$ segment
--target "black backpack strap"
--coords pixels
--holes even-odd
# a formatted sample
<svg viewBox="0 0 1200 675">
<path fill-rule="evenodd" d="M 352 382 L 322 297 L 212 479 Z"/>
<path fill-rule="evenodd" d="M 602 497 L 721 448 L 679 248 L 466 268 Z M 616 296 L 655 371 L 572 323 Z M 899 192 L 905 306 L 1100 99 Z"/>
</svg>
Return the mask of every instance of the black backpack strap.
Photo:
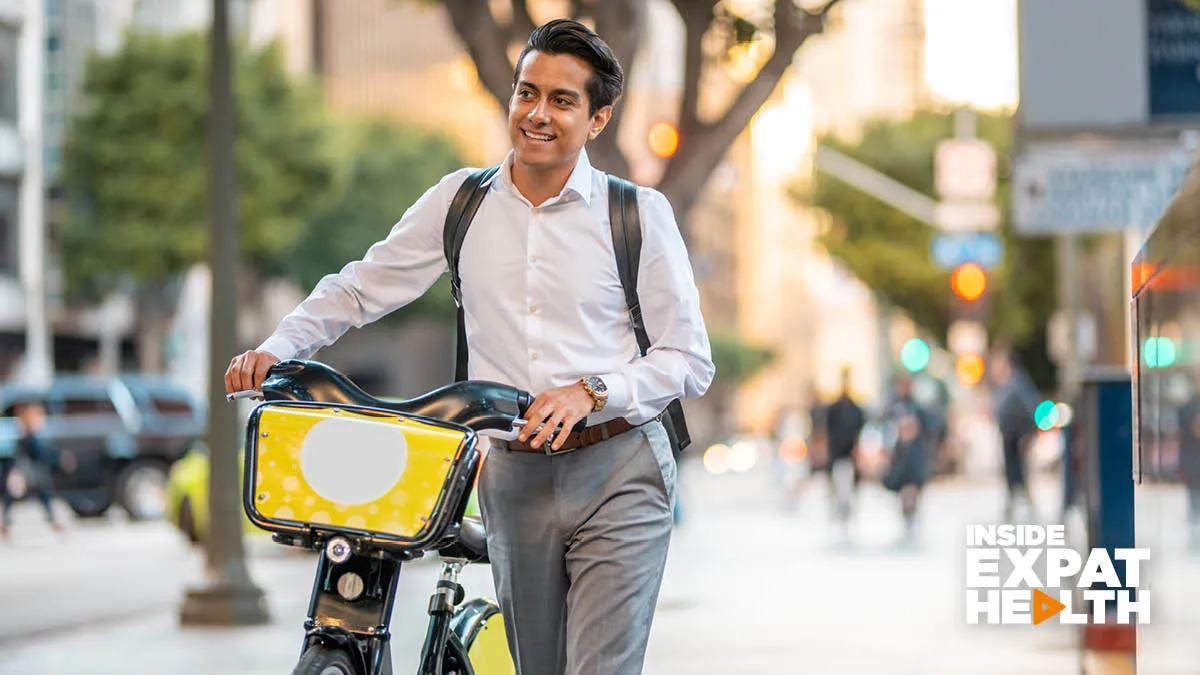
<svg viewBox="0 0 1200 675">
<path fill-rule="evenodd" d="M 459 265 L 461 250 L 468 229 L 490 187 L 490 180 L 500 167 L 498 165 L 473 171 L 467 178 L 457 192 L 451 203 L 445 220 L 443 241 L 445 255 L 451 277 L 451 290 L 457 309 L 457 351 L 455 373 L 455 381 L 467 380 L 468 347 L 467 347 Z"/>
<path fill-rule="evenodd" d="M 633 327 L 640 351 L 643 356 L 650 350 L 651 342 L 646 331 L 637 288 L 642 236 L 636 184 L 610 175 L 608 179 L 609 189 L 610 224 L 618 274 L 623 288 Z M 688 446 L 691 441 L 680 399 L 671 402 L 661 416 L 675 452 L 680 452 Z"/>
</svg>

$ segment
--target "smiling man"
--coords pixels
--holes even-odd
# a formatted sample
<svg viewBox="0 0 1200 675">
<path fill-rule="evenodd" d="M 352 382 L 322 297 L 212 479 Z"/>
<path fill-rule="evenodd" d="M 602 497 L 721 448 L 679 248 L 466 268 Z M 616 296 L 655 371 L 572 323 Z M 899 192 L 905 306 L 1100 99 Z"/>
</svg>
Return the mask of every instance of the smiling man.
<svg viewBox="0 0 1200 675">
<path fill-rule="evenodd" d="M 715 372 L 688 256 L 668 201 L 657 191 L 639 187 L 637 197 L 643 239 L 636 283 L 651 348 L 641 355 L 616 264 L 609 220 L 607 175 L 591 167 L 584 145 L 604 131 L 623 88 L 623 71 L 606 43 L 586 26 L 571 20 L 554 20 L 536 29 L 518 59 L 508 113 L 512 149 L 490 183 L 461 249 L 461 288 L 469 358 L 468 378 L 507 383 L 537 394 L 518 439 L 494 444 L 480 478 L 480 497 L 493 573 L 514 659 L 521 675 L 640 674 L 670 540 L 676 468 L 660 413 L 675 399 L 702 395 Z M 421 296 L 448 268 L 443 246 L 444 224 L 453 199 L 473 171 L 465 168 L 446 177 L 422 196 L 364 258 L 325 278 L 260 347 L 233 358 L 225 377 L 229 392 L 260 387 L 270 366 L 281 358 L 307 358 L 354 326 L 367 324 Z M 557 429 L 569 429 L 585 417 L 590 433 L 550 435 Z"/>
</svg>

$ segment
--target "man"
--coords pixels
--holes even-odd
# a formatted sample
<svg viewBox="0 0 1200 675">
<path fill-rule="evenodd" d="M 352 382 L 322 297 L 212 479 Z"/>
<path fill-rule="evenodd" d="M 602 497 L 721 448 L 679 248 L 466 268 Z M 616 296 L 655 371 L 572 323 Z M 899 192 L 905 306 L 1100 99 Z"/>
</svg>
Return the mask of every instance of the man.
<svg viewBox="0 0 1200 675">
<path fill-rule="evenodd" d="M 16 499 L 24 494 L 33 493 L 41 504 L 51 528 L 58 533 L 66 529 L 55 517 L 52 502 L 53 495 L 52 472 L 59 460 L 41 437 L 45 424 L 45 410 L 39 403 L 27 403 L 19 407 L 17 416 L 19 433 L 14 455 L 10 460 L 0 460 L 0 488 L 3 492 L 0 502 L 0 538 L 7 537 L 11 522 L 11 508 Z M 61 458 L 64 471 L 72 468 L 73 455 L 66 454 Z M 22 485 L 18 495 L 9 485 L 19 481 Z"/>
<path fill-rule="evenodd" d="M 1001 435 L 1007 495 L 1004 513 L 1004 520 L 1013 520 L 1018 502 L 1025 502 L 1032 518 L 1036 520 L 1036 510 L 1029 492 L 1027 478 L 1027 446 L 1036 431 L 1033 414 L 1038 402 L 1038 392 L 1026 375 L 1018 369 L 1007 351 L 1000 351 L 992 360 L 991 372 L 993 383 L 993 415 Z"/>
<path fill-rule="evenodd" d="M 463 244 L 460 265 L 471 378 L 504 382 L 536 393 L 518 440 L 493 446 L 480 479 L 480 497 L 494 578 L 518 671 L 524 675 L 640 673 L 670 538 L 675 469 L 668 437 L 657 416 L 673 399 L 703 395 L 715 372 L 690 265 L 669 204 L 656 190 L 638 189 L 643 238 L 637 288 L 652 348 L 640 356 L 615 262 L 609 226 L 606 175 L 592 168 L 583 147 L 604 130 L 623 88 L 623 71 L 603 39 L 576 21 L 555 20 L 535 30 L 517 62 L 508 118 L 512 149 L 493 180 Z M 451 200 L 471 170 L 459 170 L 429 190 L 363 258 L 324 280 L 258 349 L 233 358 L 225 377 L 228 391 L 259 387 L 271 365 L 281 358 L 306 358 L 353 327 L 373 321 L 423 294 L 448 267 L 443 255 L 443 225 Z M 586 416 L 589 426 L 605 425 L 607 440 L 573 450 L 565 432 L 550 439 L 554 428 L 569 429 Z"/>
<path fill-rule="evenodd" d="M 929 453 L 927 445 L 930 435 L 928 429 L 928 415 L 913 394 L 913 381 L 906 375 L 902 375 L 893 381 L 893 398 L 885 413 L 885 418 L 896 429 L 888 468 L 881 482 L 885 488 L 898 494 L 905 530 L 905 540 L 912 543 L 916 535 L 916 514 L 922 489 L 929 476 Z"/>
<path fill-rule="evenodd" d="M 861 477 L 854 453 L 865 422 L 863 411 L 852 398 L 850 393 L 851 375 L 849 368 L 843 368 L 842 373 L 841 391 L 837 399 L 828 405 L 824 412 L 824 422 L 828 453 L 827 466 L 836 519 L 844 524 L 848 521 L 852 505 L 853 491 L 857 490 Z M 837 467 L 848 463 L 852 469 L 853 481 L 851 488 L 847 490 L 837 475 L 843 471 Z"/>
<path fill-rule="evenodd" d="M 1195 378 L 1189 398 L 1177 410 L 1179 451 L 1178 468 L 1188 492 L 1188 517 L 1189 547 L 1200 547 L 1200 378 Z"/>
</svg>

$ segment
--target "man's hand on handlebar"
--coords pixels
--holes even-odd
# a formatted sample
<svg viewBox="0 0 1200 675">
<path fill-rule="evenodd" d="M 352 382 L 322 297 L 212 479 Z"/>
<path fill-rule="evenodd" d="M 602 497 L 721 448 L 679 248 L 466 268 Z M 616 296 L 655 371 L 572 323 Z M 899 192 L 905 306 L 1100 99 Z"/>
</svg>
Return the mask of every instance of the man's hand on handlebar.
<svg viewBox="0 0 1200 675">
<path fill-rule="evenodd" d="M 528 420 L 517 437 L 523 443 L 530 437 L 534 437 L 529 445 L 535 448 L 541 447 L 561 425 L 562 432 L 557 435 L 551 444 L 551 449 L 555 450 L 559 449 L 575 424 L 591 413 L 595 405 L 595 401 L 582 384 L 577 382 L 570 385 L 548 390 L 538 395 L 530 406 L 524 417 Z"/>
<path fill-rule="evenodd" d="M 232 394 L 249 390 L 260 390 L 270 368 L 281 360 L 270 352 L 251 350 L 232 358 L 224 379 L 227 394 Z"/>
</svg>

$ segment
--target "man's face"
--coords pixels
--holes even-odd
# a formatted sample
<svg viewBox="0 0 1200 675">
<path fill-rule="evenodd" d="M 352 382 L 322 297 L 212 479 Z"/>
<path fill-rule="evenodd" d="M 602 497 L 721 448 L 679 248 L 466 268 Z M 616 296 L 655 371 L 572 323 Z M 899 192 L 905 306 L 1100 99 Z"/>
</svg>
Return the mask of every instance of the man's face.
<svg viewBox="0 0 1200 675">
<path fill-rule="evenodd" d="M 586 85 L 593 73 L 591 66 L 576 57 L 562 54 L 552 56 L 532 50 L 525 56 L 509 106 L 510 135 L 516 162 L 536 170 L 544 170 L 573 165 L 586 142 L 600 133 L 611 116 L 612 106 L 604 106 L 591 115 Z"/>
</svg>

